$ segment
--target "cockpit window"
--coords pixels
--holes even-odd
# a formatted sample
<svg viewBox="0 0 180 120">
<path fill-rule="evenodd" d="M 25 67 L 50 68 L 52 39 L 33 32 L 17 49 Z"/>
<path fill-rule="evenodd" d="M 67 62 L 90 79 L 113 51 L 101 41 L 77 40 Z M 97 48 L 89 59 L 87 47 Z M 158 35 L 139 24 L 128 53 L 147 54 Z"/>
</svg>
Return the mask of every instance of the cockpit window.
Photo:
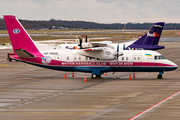
<svg viewBox="0 0 180 120">
<path fill-rule="evenodd" d="M 154 59 L 157 60 L 157 56 L 154 56 Z"/>
<path fill-rule="evenodd" d="M 165 59 L 162 55 L 161 58 L 161 59 Z"/>
<path fill-rule="evenodd" d="M 166 59 L 161 55 L 159 56 L 154 56 L 154 59 L 157 60 L 161 60 Z"/>
</svg>

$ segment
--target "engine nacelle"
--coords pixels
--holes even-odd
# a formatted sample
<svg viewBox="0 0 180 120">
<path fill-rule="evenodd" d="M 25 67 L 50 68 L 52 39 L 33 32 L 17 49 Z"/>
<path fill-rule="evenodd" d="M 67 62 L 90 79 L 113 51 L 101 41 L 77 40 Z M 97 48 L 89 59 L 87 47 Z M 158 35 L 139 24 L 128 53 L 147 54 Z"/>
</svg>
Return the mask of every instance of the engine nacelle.
<svg viewBox="0 0 180 120">
<path fill-rule="evenodd" d="M 120 52 L 117 54 L 118 53 L 114 50 L 104 50 L 102 51 L 79 51 L 78 53 L 81 55 L 90 57 L 95 58 L 101 60 L 114 60 L 118 54 L 119 57 L 120 56 L 124 54 Z"/>
<path fill-rule="evenodd" d="M 82 43 L 82 48 L 91 48 L 93 46 L 88 42 L 86 43 Z"/>
</svg>

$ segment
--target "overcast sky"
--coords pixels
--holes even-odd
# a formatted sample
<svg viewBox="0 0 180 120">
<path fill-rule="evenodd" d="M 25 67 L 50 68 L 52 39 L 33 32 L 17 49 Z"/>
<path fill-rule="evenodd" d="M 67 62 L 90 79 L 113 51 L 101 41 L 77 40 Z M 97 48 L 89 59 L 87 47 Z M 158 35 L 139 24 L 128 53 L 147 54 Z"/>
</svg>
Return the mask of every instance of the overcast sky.
<svg viewBox="0 0 180 120">
<path fill-rule="evenodd" d="M 151 22 L 158 22 L 160 21 L 168 23 L 180 23 L 180 0 L 0 0 L 0 11 L 1 19 L 5 15 L 15 15 L 18 19 L 37 20 L 48 20 L 52 19 L 61 20 L 75 20 L 88 21 L 102 23 L 125 23 L 130 22 L 134 23 L 134 22 L 138 23 Z"/>
</svg>

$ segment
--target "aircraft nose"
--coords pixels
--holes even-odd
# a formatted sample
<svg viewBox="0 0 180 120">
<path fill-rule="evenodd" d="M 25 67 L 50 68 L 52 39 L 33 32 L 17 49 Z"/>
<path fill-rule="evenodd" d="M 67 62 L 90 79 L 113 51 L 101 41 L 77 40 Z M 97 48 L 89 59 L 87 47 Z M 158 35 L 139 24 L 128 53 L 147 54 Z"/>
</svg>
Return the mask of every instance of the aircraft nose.
<svg viewBox="0 0 180 120">
<path fill-rule="evenodd" d="M 173 62 L 171 62 L 172 67 L 174 70 L 178 68 L 178 66 Z"/>
<path fill-rule="evenodd" d="M 176 70 L 178 68 L 179 67 L 175 64 L 174 66 Z"/>
</svg>

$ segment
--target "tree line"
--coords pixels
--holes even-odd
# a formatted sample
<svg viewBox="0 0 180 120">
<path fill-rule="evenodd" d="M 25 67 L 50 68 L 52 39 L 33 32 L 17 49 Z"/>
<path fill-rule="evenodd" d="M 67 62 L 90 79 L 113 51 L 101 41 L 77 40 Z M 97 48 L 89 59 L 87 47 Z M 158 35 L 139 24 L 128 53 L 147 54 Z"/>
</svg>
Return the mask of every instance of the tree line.
<svg viewBox="0 0 180 120">
<path fill-rule="evenodd" d="M 43 20 L 45 21 L 26 20 L 22 20 L 20 19 L 21 24 L 25 27 L 25 29 L 31 30 L 34 29 L 51 29 L 53 25 L 54 26 L 65 27 L 71 29 L 148 29 L 155 23 L 127 23 L 126 25 L 124 24 L 119 23 L 107 24 L 97 23 L 93 22 L 81 21 L 74 21 L 58 20 L 52 19 L 48 21 Z M 164 30 L 179 30 L 180 28 L 180 23 L 166 23 L 164 27 Z M 1 18 L 0 21 L 0 30 L 5 30 L 6 28 L 5 24 L 4 19 Z"/>
</svg>

